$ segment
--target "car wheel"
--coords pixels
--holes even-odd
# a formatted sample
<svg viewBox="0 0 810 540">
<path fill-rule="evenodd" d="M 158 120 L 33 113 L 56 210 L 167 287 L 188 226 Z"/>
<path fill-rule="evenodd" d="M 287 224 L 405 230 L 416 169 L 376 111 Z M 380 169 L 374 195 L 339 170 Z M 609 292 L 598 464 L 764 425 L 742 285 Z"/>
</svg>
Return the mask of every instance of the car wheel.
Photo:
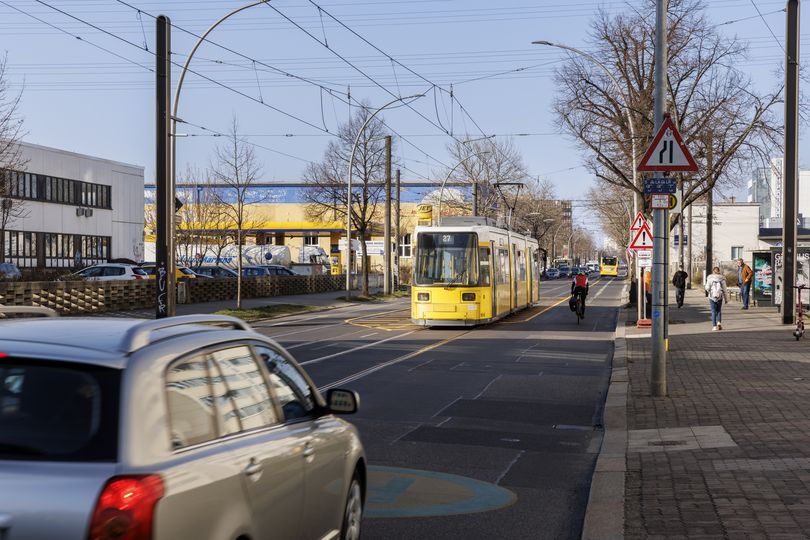
<svg viewBox="0 0 810 540">
<path fill-rule="evenodd" d="M 355 473 L 348 491 L 344 513 L 340 540 L 359 540 L 361 531 L 361 525 L 363 510 L 363 501 L 361 485 Z"/>
</svg>

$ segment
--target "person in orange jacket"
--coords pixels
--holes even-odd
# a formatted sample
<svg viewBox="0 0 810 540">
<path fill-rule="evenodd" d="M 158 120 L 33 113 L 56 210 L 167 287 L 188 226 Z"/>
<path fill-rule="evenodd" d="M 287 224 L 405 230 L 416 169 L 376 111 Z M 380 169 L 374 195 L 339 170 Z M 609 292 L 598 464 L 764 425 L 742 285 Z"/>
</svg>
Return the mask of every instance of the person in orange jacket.
<svg viewBox="0 0 810 540">
<path fill-rule="evenodd" d="M 650 270 L 646 270 L 643 277 L 644 289 L 646 303 L 645 310 L 645 316 L 650 319 L 652 312 L 652 274 Z"/>
<path fill-rule="evenodd" d="M 742 309 L 747 310 L 749 307 L 749 302 L 751 286 L 753 281 L 754 273 L 752 269 L 745 263 L 743 258 L 738 258 L 738 282 L 740 290 L 741 299 L 743 304 Z"/>
</svg>

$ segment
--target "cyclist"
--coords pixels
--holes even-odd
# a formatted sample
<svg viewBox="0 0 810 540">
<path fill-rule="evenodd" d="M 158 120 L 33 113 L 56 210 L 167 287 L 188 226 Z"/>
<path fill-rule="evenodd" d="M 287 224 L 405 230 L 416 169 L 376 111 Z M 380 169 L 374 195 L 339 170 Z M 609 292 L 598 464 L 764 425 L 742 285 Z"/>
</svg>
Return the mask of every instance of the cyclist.
<svg viewBox="0 0 810 540">
<path fill-rule="evenodd" d="M 571 286 L 571 290 L 572 300 L 575 300 L 577 295 L 581 298 L 582 306 L 582 316 L 584 319 L 585 307 L 585 302 L 589 288 L 588 276 L 584 271 L 580 271 L 573 278 Z"/>
</svg>

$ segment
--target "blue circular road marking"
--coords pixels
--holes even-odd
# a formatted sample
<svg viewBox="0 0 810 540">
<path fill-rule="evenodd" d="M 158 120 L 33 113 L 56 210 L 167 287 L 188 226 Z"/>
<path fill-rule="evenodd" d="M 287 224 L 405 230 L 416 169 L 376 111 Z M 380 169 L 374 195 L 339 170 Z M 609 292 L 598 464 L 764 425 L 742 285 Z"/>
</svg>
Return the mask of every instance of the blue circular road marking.
<svg viewBox="0 0 810 540">
<path fill-rule="evenodd" d="M 365 517 L 373 518 L 429 517 L 473 513 L 493 510 L 507 506 L 515 502 L 517 497 L 514 493 L 497 485 L 461 476 L 431 471 L 381 466 L 368 466 L 368 491 Z"/>
</svg>

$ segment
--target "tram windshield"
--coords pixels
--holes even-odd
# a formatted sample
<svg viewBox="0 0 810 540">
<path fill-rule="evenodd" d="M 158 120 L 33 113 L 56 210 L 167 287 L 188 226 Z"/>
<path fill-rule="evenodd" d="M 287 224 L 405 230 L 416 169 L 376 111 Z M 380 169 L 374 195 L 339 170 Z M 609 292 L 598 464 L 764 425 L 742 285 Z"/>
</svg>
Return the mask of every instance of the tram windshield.
<svg viewBox="0 0 810 540">
<path fill-rule="evenodd" d="M 435 284 L 469 286 L 474 286 L 478 284 L 477 234 L 469 232 L 425 232 L 419 234 L 417 242 L 417 258 L 414 278 L 417 285 L 431 285 Z"/>
</svg>

